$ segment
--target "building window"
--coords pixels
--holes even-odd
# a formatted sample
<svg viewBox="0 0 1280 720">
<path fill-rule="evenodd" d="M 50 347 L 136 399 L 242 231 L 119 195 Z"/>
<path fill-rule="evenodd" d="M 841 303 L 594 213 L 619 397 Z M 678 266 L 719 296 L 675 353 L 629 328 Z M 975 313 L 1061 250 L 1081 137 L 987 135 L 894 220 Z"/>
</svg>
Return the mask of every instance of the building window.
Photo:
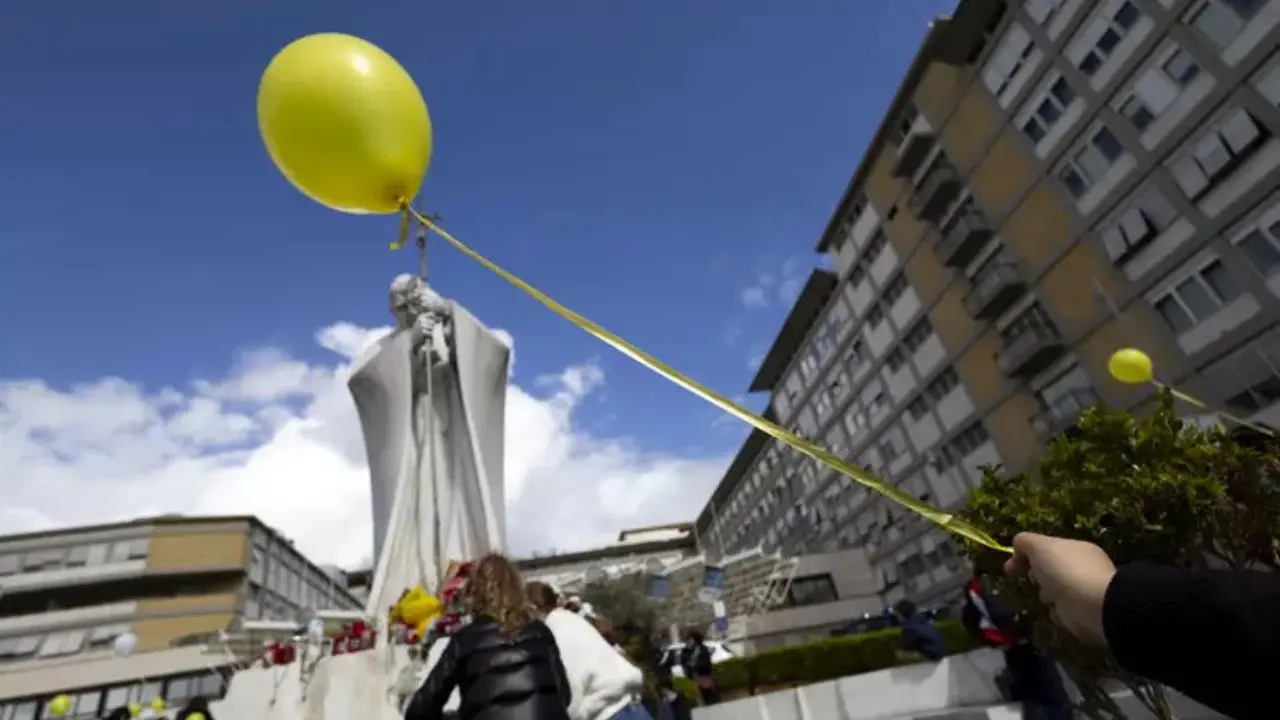
<svg viewBox="0 0 1280 720">
<path fill-rule="evenodd" d="M 1080 198 L 1103 179 L 1114 164 L 1124 153 L 1123 147 L 1115 136 L 1105 127 L 1101 127 L 1094 134 L 1088 143 L 1075 153 L 1074 157 L 1059 171 L 1059 178 L 1075 198 Z"/>
<path fill-rule="evenodd" d="M 918 112 L 913 104 L 908 103 L 902 112 L 896 125 L 894 131 L 889 139 L 890 144 L 895 145 L 901 145 L 904 140 L 909 136 L 914 123 L 918 116 Z"/>
<path fill-rule="evenodd" d="M 1192 150 L 1173 165 L 1172 170 L 1176 182 L 1189 199 L 1197 200 L 1226 178 L 1266 140 L 1266 133 L 1247 111 L 1237 108 L 1232 111 L 1197 143 Z"/>
<path fill-rule="evenodd" d="M 989 440 L 989 435 L 981 421 L 977 421 L 956 436 L 951 442 L 949 446 L 958 459 L 964 458 L 973 452 Z"/>
<path fill-rule="evenodd" d="M 0 557 L 0 577 L 17 574 L 21 569 L 21 563 L 20 556 L 16 555 L 4 555 Z"/>
<path fill-rule="evenodd" d="M 949 367 L 945 369 L 926 387 L 924 395 L 932 402 L 937 402 L 943 399 L 954 389 L 959 386 L 960 380 L 958 375 L 953 368 Z"/>
<path fill-rule="evenodd" d="M 929 320 L 927 317 L 922 317 L 903 337 L 902 343 L 909 351 L 913 353 L 921 347 L 933 334 L 933 329 Z"/>
<path fill-rule="evenodd" d="M 1264 227 L 1260 225 L 1248 230 L 1233 242 L 1240 249 L 1252 265 L 1265 277 L 1270 275 L 1280 269 L 1280 219 Z"/>
<path fill-rule="evenodd" d="M 865 321 L 869 331 L 873 332 L 877 331 L 885 319 L 885 314 L 883 308 L 880 304 L 876 304 L 871 308 L 867 314 Z"/>
<path fill-rule="evenodd" d="M 1133 3 L 1125 0 L 1111 17 L 1099 20 L 1102 30 L 1093 46 L 1078 63 L 1079 70 L 1091 78 L 1107 61 L 1120 43 L 1141 17 L 1141 13 Z"/>
<path fill-rule="evenodd" d="M 883 300 L 885 304 L 892 305 L 906 292 L 909 286 L 908 281 L 903 273 L 900 273 L 885 286 L 883 293 Z"/>
<path fill-rule="evenodd" d="M 1190 9 L 1185 17 L 1188 25 L 1192 26 L 1221 50 L 1227 49 L 1243 31 L 1247 24 L 1266 3 L 1266 0 L 1199 0 Z"/>
<path fill-rule="evenodd" d="M 1045 331 L 1056 334 L 1056 326 L 1038 303 L 1034 303 L 1021 313 L 1000 332 L 1002 340 L 1006 345 L 1027 333 Z"/>
<path fill-rule="evenodd" d="M 905 357 L 900 348 L 895 348 L 886 358 L 886 365 L 891 373 L 896 373 L 902 369 L 905 365 Z"/>
<path fill-rule="evenodd" d="M 906 410 L 911 420 L 918 421 L 925 417 L 929 411 L 929 405 L 923 394 L 913 400 L 907 405 Z"/>
<path fill-rule="evenodd" d="M 829 573 L 796 578 L 792 581 L 788 594 L 786 604 L 790 607 L 796 607 L 833 602 L 838 598 L 834 581 Z"/>
<path fill-rule="evenodd" d="M 1026 0 L 1024 6 L 1024 10 L 1033 21 L 1038 25 L 1042 27 L 1047 26 L 1052 20 L 1057 11 L 1061 8 L 1064 0 Z"/>
<path fill-rule="evenodd" d="M 902 431 L 896 425 L 882 434 L 879 443 L 880 448 L 886 463 L 891 463 L 899 457 L 907 453 L 907 445 L 905 436 Z"/>
<path fill-rule="evenodd" d="M 1028 119 L 1023 123 L 1022 129 L 1034 143 L 1039 143 L 1058 122 L 1064 114 L 1068 106 L 1077 98 L 1077 94 L 1065 79 L 1059 75 L 1036 104 L 1036 109 Z"/>
<path fill-rule="evenodd" d="M 1151 186 L 1135 199 L 1130 207 L 1125 210 L 1108 226 L 1103 230 L 1102 239 L 1109 256 L 1114 263 L 1123 261 L 1173 223 L 1177 217 L 1177 210 L 1169 200 L 1155 186 Z"/>
<path fill-rule="evenodd" d="M 1280 107 L 1280 53 L 1272 56 L 1262 69 L 1255 76 L 1252 82 L 1256 90 L 1273 105 Z"/>
<path fill-rule="evenodd" d="M 864 257 L 868 265 L 874 264 L 880 255 L 888 247 L 888 240 L 885 234 L 881 230 L 877 230 L 868 244 L 864 252 Z"/>
<path fill-rule="evenodd" d="M 1021 26 L 1014 24 L 1010 28 L 1006 36 L 995 49 L 984 72 L 984 84 L 996 97 L 1002 99 L 1005 93 L 1030 63 L 1035 47 L 1030 34 Z"/>
<path fill-rule="evenodd" d="M 1132 91 L 1119 107 L 1119 112 L 1127 118 L 1139 132 L 1145 131 L 1179 96 L 1182 92 L 1201 72 L 1199 65 L 1182 48 L 1176 48 L 1166 61 L 1157 67 L 1148 68 L 1135 82 Z"/>
<path fill-rule="evenodd" d="M 1219 260 L 1215 259 L 1190 276 L 1179 283 L 1170 291 L 1155 301 L 1155 308 L 1175 334 L 1180 334 L 1190 329 L 1216 312 L 1241 294 L 1239 286 Z"/>
</svg>

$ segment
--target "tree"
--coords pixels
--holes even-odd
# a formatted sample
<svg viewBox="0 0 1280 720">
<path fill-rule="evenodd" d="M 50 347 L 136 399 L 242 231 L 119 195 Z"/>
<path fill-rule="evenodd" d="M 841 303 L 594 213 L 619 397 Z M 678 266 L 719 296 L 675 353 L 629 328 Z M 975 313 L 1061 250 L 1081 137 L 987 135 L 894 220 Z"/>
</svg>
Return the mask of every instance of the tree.
<svg viewBox="0 0 1280 720">
<path fill-rule="evenodd" d="M 1138 561 L 1190 567 L 1219 566 L 1280 568 L 1280 465 L 1276 444 L 1269 438 L 1243 441 L 1240 435 L 1219 429 L 1201 430 L 1178 419 L 1172 396 L 1165 392 L 1155 413 L 1143 421 L 1128 413 L 1096 408 L 1088 409 L 1070 432 L 1056 438 L 1032 472 L 1004 476 L 997 468 L 985 468 L 982 483 L 971 492 L 964 519 L 1007 542 L 1018 532 L 1027 531 L 1090 541 L 1102 547 L 1118 565 Z M 1084 696 L 1081 711 L 1095 720 L 1121 720 L 1124 716 L 1101 684 L 1108 679 L 1122 681 L 1157 717 L 1172 718 L 1165 694 L 1160 686 L 1122 671 L 1107 655 L 1084 647 L 1049 623 L 1049 613 L 1028 580 L 995 574 L 994 579 L 1031 620 L 1034 642 L 1057 658 Z M 967 542 L 965 550 L 979 570 L 995 571 L 1005 559 L 1004 554 Z"/>
</svg>

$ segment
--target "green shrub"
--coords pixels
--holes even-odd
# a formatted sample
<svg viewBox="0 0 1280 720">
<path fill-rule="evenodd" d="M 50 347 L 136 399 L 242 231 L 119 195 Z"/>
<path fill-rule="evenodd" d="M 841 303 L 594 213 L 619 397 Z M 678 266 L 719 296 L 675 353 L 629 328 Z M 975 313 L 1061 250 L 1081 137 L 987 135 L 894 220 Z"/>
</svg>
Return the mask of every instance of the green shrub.
<svg viewBox="0 0 1280 720">
<path fill-rule="evenodd" d="M 1058 436 L 1030 472 L 1010 475 L 986 467 L 981 485 L 971 491 L 963 518 L 1007 543 L 1019 532 L 1026 531 L 1089 541 L 1101 546 L 1118 565 L 1138 561 L 1177 566 L 1203 567 L 1210 559 L 1234 569 L 1259 565 L 1280 570 L 1275 540 L 1280 534 L 1280 456 L 1272 439 L 1252 448 L 1227 431 L 1198 429 L 1179 420 L 1172 396 L 1163 391 L 1158 409 L 1145 420 L 1128 413 L 1092 407 L 1080 417 L 1072 434 Z M 964 548 L 976 567 L 993 572 L 992 579 L 1029 619 L 1035 643 L 1057 659 L 1084 696 L 1078 710 L 1090 718 L 1114 720 L 1126 717 L 1107 691 L 1110 680 L 1120 680 L 1158 717 L 1172 717 L 1161 688 L 1122 670 L 1103 652 L 1083 646 L 1050 622 L 1050 614 L 1030 580 L 1003 576 L 997 571 L 1007 556 L 970 542 Z"/>
<path fill-rule="evenodd" d="M 715 665 L 715 675 L 723 693 L 736 694 L 762 687 L 809 684 L 888 668 L 904 664 L 898 657 L 898 651 L 903 648 L 899 629 L 888 629 L 858 635 L 828 638 L 801 645 L 769 650 L 750 656 L 728 660 Z M 936 624 L 946 638 L 948 654 L 966 652 L 977 647 L 976 641 L 955 621 L 941 621 Z M 693 691 L 696 698 L 696 689 L 691 682 L 685 681 Z"/>
<path fill-rule="evenodd" d="M 695 682 L 691 679 L 679 677 L 674 677 L 671 679 L 673 688 L 682 695 L 693 705 L 697 704 L 699 700 L 699 691 Z"/>
</svg>

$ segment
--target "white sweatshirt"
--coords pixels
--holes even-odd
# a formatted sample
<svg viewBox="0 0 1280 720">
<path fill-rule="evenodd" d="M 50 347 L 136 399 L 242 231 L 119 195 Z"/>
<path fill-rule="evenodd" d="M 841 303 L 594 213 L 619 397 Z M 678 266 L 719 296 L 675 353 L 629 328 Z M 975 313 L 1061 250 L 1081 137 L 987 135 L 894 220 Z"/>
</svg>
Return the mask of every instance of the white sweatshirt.
<svg viewBox="0 0 1280 720">
<path fill-rule="evenodd" d="M 643 673 L 604 638 L 590 622 L 572 612 L 557 608 L 548 614 L 545 621 L 556 640 L 572 693 L 569 713 L 571 720 L 608 720 L 635 700 L 643 688 Z"/>
</svg>

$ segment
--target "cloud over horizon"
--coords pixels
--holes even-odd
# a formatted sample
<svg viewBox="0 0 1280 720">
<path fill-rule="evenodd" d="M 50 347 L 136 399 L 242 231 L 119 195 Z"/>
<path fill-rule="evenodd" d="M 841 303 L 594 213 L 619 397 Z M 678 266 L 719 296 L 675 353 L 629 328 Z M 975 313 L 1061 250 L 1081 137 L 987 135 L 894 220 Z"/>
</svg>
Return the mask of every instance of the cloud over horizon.
<svg viewBox="0 0 1280 720">
<path fill-rule="evenodd" d="M 315 342 L 330 353 L 328 362 L 307 362 L 271 346 L 238 352 L 224 377 L 195 380 L 189 387 L 150 389 L 133 380 L 109 376 L 59 389 L 38 378 L 0 378 L 0 506 L 0 530 L 10 533 L 166 514 L 254 514 L 289 537 L 313 560 L 352 567 L 369 563 L 372 535 L 365 452 L 354 407 L 345 386 L 349 362 L 389 330 L 339 322 L 316 331 Z M 598 364 L 585 361 L 533 379 L 528 388 L 510 383 L 507 398 L 505 474 L 509 553 L 523 557 L 537 551 L 584 549 L 614 543 L 619 529 L 692 519 L 724 472 L 728 457 L 693 457 L 641 450 L 631 437 L 596 435 L 576 422 L 582 402 L 605 386 L 607 379 Z M 511 335 L 496 331 L 510 345 Z"/>
</svg>

